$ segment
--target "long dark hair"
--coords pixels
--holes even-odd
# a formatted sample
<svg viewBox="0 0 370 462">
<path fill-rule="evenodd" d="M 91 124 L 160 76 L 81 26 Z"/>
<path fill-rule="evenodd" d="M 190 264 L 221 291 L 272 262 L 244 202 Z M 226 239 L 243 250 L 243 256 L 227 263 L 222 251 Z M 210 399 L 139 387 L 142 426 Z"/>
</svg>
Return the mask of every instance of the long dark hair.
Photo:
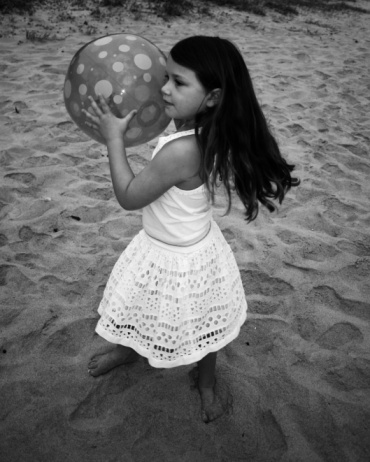
<svg viewBox="0 0 370 462">
<path fill-rule="evenodd" d="M 281 154 L 277 143 L 268 126 L 255 94 L 249 72 L 241 54 L 234 44 L 227 40 L 218 37 L 194 36 L 178 42 L 172 49 L 170 53 L 173 60 L 180 65 L 190 69 L 195 73 L 199 81 L 208 92 L 217 89 L 221 89 L 218 104 L 197 115 L 195 122 L 195 131 L 201 154 L 200 174 L 213 200 L 220 179 L 226 188 L 229 202 L 228 211 L 230 210 L 232 190 L 234 189 L 245 206 L 248 222 L 253 220 L 258 216 L 259 202 L 271 212 L 277 208 L 271 199 L 276 199 L 281 203 L 290 187 L 299 185 L 299 180 L 290 176 L 295 166 L 288 164 Z"/>
</svg>

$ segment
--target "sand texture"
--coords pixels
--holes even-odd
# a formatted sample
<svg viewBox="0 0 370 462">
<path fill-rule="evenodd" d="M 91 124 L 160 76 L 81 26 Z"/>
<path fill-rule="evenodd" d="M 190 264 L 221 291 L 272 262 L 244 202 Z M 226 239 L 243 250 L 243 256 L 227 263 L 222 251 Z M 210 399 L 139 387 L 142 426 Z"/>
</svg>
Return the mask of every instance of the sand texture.
<svg viewBox="0 0 370 462">
<path fill-rule="evenodd" d="M 241 462 L 364 462 L 370 460 L 370 157 L 370 15 L 355 13 L 325 14 L 307 12 L 288 17 L 272 12 L 265 18 L 220 8 L 210 16 L 179 17 L 168 22 L 159 17 L 121 13 L 95 18 L 87 11 L 61 9 L 40 11 L 31 17 L 14 15 L 1 17 L 0 60 L 0 202 L 1 206 L 0 413 L 0 460 L 4 462 Z M 95 379 L 87 374 L 88 357 L 105 346 L 94 333 L 99 301 L 114 262 L 142 225 L 140 212 L 123 212 L 113 196 L 105 147 L 85 136 L 66 114 L 62 92 L 65 74 L 73 54 L 85 43 L 104 34 L 129 32 L 145 36 L 167 52 L 177 40 L 192 34 L 217 34 L 237 42 L 249 66 L 259 99 L 288 160 L 296 164 L 301 186 L 290 193 L 276 215 L 262 210 L 257 220 L 248 226 L 244 220 L 241 206 L 237 201 L 230 216 L 222 217 L 223 200 L 215 207 L 215 217 L 236 254 L 249 306 L 249 316 L 238 338 L 219 353 L 218 392 L 227 412 L 223 417 L 207 425 L 200 420 L 200 400 L 189 376 L 191 366 L 168 370 L 153 369 L 143 360 Z M 134 172 L 147 165 L 155 140 L 128 151 Z M 50 34 L 45 41 L 26 40 L 26 30 L 33 39 L 46 32 Z M 358 2 L 370 9 L 369 1 Z"/>
</svg>

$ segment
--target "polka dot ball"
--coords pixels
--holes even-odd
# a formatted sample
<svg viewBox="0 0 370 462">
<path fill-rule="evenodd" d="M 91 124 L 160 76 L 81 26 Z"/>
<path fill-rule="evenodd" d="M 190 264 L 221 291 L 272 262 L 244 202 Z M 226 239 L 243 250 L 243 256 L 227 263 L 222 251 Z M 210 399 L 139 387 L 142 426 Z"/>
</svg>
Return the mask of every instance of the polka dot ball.
<svg viewBox="0 0 370 462">
<path fill-rule="evenodd" d="M 104 95 L 113 113 L 119 117 L 123 117 L 134 109 L 138 111 L 124 137 L 126 147 L 135 146 L 146 142 L 157 136 L 166 128 L 170 121 L 164 110 L 164 105 L 160 89 L 164 82 L 166 59 L 163 53 L 152 43 L 140 36 L 123 34 L 116 34 L 97 39 L 85 45 L 74 55 L 67 72 L 64 87 L 64 99 L 67 111 L 78 127 L 95 140 L 105 143 L 99 132 L 86 125 L 86 117 L 81 109 L 91 111 L 89 95 L 96 99 L 99 94 Z"/>
</svg>

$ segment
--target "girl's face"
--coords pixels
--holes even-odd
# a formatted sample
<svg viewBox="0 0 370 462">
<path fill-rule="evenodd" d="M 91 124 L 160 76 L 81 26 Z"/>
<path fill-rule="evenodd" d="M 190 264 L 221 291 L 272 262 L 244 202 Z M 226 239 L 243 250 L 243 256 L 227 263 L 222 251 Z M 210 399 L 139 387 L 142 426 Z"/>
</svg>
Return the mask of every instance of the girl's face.
<svg viewBox="0 0 370 462">
<path fill-rule="evenodd" d="M 174 61 L 170 55 L 167 61 L 166 72 L 166 82 L 162 89 L 162 93 L 165 104 L 165 111 L 168 116 L 174 119 L 191 121 L 194 120 L 196 114 L 202 111 L 208 106 L 207 102 L 209 97 L 205 89 L 198 79 L 193 71 L 178 64 Z"/>
</svg>

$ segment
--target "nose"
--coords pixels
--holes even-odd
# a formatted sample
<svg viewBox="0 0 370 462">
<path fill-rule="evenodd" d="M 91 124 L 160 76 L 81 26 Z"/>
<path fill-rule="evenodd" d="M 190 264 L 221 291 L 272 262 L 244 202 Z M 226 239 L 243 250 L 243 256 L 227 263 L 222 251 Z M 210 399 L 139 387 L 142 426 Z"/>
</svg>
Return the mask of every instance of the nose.
<svg viewBox="0 0 370 462">
<path fill-rule="evenodd" d="M 162 93 L 168 95 L 169 93 L 169 83 L 168 81 L 162 86 L 161 91 Z"/>
</svg>

